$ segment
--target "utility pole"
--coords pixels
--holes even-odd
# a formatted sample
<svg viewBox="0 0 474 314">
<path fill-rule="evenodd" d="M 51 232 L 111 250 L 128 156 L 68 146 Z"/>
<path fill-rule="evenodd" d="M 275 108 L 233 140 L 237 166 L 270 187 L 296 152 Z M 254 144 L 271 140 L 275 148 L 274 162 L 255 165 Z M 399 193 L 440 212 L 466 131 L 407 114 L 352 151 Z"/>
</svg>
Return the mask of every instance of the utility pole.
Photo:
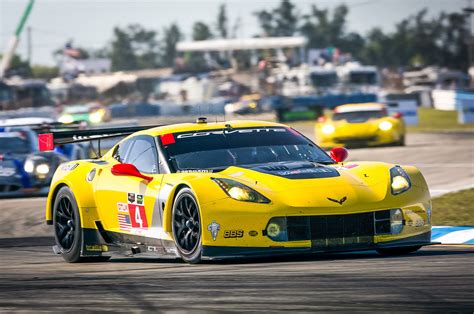
<svg viewBox="0 0 474 314">
<path fill-rule="evenodd" d="M 470 87 L 474 89 L 474 69 L 473 64 L 474 64 L 473 60 L 474 58 L 473 53 L 474 55 L 473 47 L 474 43 L 473 34 L 473 16 L 474 10 L 472 7 L 472 0 L 470 0 L 469 3 L 469 7 L 463 9 L 465 16 L 469 16 L 469 23 L 468 21 L 469 28 L 467 33 L 467 37 L 465 40 L 468 50 L 468 72 L 471 79 Z"/>
<path fill-rule="evenodd" d="M 31 26 L 28 26 L 27 29 L 27 60 L 29 65 L 31 66 L 32 58 L 32 30 Z"/>
<path fill-rule="evenodd" d="M 28 17 L 32 9 L 35 0 L 30 0 L 22 16 L 14 34 L 11 38 L 9 43 L 3 55 L 0 66 L 0 80 L 5 76 L 6 71 L 10 66 L 11 61 L 18 45 L 20 36 L 25 24 Z"/>
</svg>

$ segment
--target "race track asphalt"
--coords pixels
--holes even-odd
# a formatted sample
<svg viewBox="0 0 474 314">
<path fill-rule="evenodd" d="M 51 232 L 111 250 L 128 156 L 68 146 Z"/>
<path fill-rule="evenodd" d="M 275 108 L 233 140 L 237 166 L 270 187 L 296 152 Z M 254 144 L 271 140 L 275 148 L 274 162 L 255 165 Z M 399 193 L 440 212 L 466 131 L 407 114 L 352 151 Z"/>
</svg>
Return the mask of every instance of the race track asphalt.
<svg viewBox="0 0 474 314">
<path fill-rule="evenodd" d="M 184 312 L 191 311 L 203 312 L 282 311 L 366 311 L 389 312 L 411 311 L 446 312 L 472 312 L 474 308 L 474 248 L 464 247 L 432 246 L 406 256 L 383 257 L 374 252 L 304 256 L 225 262 L 207 262 L 197 265 L 189 265 L 174 259 L 163 260 L 144 258 L 117 258 L 105 263 L 66 264 L 61 257 L 53 255 L 50 245 L 52 238 L 0 240 L 0 312 L 23 311 L 39 312 L 46 311 L 68 312 L 73 311 L 128 312 L 147 311 Z"/>
<path fill-rule="evenodd" d="M 176 260 L 163 260 L 139 258 L 115 258 L 104 264 L 67 264 L 52 252 L 51 227 L 43 224 L 45 198 L 0 199 L 0 312 L 85 311 L 115 312 L 164 311 L 169 312 L 192 311 L 205 312 L 240 311 L 366 311 L 389 312 L 412 311 L 435 312 L 474 312 L 474 246 L 430 246 L 408 256 L 382 257 L 373 252 L 290 257 L 274 259 L 242 260 L 231 262 L 208 262 L 198 265 L 188 265 Z M 363 148 L 350 150 L 349 161 L 374 160 L 419 166 L 425 176 L 432 192 L 435 195 L 474 185 L 474 137 L 470 134 L 418 134 L 408 134 L 406 147 Z M 303 125 L 298 129 L 313 139 L 312 125 Z"/>
</svg>

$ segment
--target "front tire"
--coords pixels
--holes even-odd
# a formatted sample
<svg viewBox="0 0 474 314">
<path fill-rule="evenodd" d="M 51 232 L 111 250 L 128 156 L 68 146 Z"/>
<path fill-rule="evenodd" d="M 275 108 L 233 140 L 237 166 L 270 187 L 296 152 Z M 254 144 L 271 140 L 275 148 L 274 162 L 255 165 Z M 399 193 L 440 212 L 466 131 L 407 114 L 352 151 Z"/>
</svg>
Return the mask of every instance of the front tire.
<svg viewBox="0 0 474 314">
<path fill-rule="evenodd" d="M 389 248 L 383 248 L 377 249 L 377 252 L 382 255 L 390 256 L 405 255 L 416 251 L 420 249 L 422 247 L 420 246 L 411 246 L 407 247 Z"/>
<path fill-rule="evenodd" d="M 406 146 L 405 135 L 402 135 L 397 143 L 397 146 Z"/>
<path fill-rule="evenodd" d="M 201 261 L 202 251 L 202 230 L 199 209 L 196 198 L 190 188 L 182 188 L 177 194 L 173 205 L 172 214 L 172 225 L 173 237 L 179 254 L 184 261 L 190 263 L 198 263 Z"/>
<path fill-rule="evenodd" d="M 77 203 L 73 193 L 69 187 L 65 186 L 60 189 L 54 202 L 53 209 L 53 221 L 55 241 L 61 255 L 66 262 L 73 263 L 79 262 L 83 259 L 80 257 L 82 245 L 82 230 L 80 222 L 80 217 Z"/>
</svg>

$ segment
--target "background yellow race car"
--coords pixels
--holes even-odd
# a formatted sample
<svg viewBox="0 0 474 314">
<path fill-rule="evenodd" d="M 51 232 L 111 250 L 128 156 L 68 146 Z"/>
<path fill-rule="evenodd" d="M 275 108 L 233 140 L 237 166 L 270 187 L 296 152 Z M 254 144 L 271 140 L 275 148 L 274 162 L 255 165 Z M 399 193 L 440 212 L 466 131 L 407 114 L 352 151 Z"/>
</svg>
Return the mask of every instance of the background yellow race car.
<svg viewBox="0 0 474 314">
<path fill-rule="evenodd" d="M 326 148 L 344 146 L 352 147 L 386 145 L 405 145 L 405 124 L 403 119 L 399 113 L 392 116 L 388 115 L 387 109 L 385 105 L 376 103 L 366 103 L 364 104 L 350 104 L 339 106 L 335 108 L 331 117 L 323 117 L 317 120 L 315 128 L 316 142 L 322 147 Z"/>
<path fill-rule="evenodd" d="M 187 262 L 195 263 L 204 258 L 217 258 L 297 253 L 363 250 L 375 250 L 384 254 L 410 253 L 431 242 L 431 202 L 427 185 L 421 173 L 414 167 L 375 162 L 342 163 L 348 152 L 343 148 L 336 148 L 328 155 L 316 145 L 293 129 L 281 124 L 255 121 L 234 121 L 208 124 L 204 118 L 195 123 L 162 126 L 136 132 L 140 127 L 50 133 L 40 136 L 42 149 L 51 149 L 52 143 L 57 144 L 130 134 L 99 159 L 68 162 L 59 167 L 54 176 L 47 202 L 46 221 L 54 226 L 56 245 L 53 250 L 69 262 L 93 259 L 105 260 L 115 251 L 131 254 L 150 254 L 154 256 L 179 256 Z"/>
</svg>

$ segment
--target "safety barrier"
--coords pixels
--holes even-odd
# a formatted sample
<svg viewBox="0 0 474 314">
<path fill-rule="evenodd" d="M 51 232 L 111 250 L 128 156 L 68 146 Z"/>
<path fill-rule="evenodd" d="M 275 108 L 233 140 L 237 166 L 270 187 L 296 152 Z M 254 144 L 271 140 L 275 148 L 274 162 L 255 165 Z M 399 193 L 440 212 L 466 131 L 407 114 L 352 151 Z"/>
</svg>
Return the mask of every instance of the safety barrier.
<svg viewBox="0 0 474 314">
<path fill-rule="evenodd" d="M 432 226 L 432 242 L 440 242 L 443 244 L 474 244 L 474 226 Z"/>
<path fill-rule="evenodd" d="M 109 106 L 112 118 L 138 117 L 149 116 L 156 116 L 160 115 L 160 105 L 158 104 L 143 103 L 129 104 L 123 104 L 119 103 L 117 104 L 113 104 Z"/>
</svg>

